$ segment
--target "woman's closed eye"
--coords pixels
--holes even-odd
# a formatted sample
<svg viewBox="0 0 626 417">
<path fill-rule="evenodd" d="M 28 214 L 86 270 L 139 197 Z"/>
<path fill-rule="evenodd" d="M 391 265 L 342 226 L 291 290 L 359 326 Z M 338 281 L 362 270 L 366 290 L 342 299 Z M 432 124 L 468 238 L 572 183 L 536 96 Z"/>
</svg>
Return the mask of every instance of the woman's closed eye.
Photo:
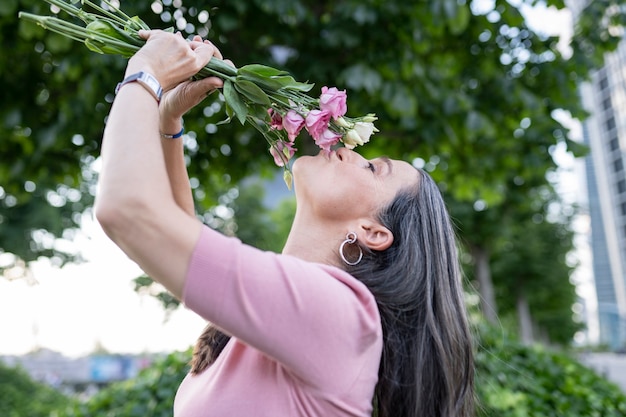
<svg viewBox="0 0 626 417">
<path fill-rule="evenodd" d="M 370 162 L 368 162 L 367 168 L 371 170 L 373 172 L 377 171 L 376 170 L 376 168 L 374 164 Z"/>
</svg>

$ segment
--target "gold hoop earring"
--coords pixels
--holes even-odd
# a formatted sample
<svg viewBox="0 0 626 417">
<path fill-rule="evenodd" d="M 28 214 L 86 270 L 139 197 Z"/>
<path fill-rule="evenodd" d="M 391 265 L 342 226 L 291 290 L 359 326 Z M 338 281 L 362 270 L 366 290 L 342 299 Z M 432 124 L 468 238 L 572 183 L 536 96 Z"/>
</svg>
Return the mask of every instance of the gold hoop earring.
<svg viewBox="0 0 626 417">
<path fill-rule="evenodd" d="M 346 235 L 346 239 L 340 244 L 339 251 L 340 256 L 344 263 L 348 265 L 353 266 L 359 264 L 363 256 L 363 252 L 361 248 L 358 244 L 356 246 L 359 251 L 358 259 L 355 261 L 349 261 L 346 257 L 344 253 L 344 249 L 346 244 L 354 244 L 357 240 L 357 234 L 354 232 L 350 232 Z"/>
</svg>

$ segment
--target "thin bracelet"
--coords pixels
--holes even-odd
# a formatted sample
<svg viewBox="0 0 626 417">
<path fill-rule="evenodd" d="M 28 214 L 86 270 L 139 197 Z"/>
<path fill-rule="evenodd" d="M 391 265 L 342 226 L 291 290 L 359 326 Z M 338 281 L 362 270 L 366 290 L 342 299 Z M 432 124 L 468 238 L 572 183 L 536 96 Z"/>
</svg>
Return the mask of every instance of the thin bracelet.
<svg viewBox="0 0 626 417">
<path fill-rule="evenodd" d="M 167 134 L 161 133 L 161 137 L 168 139 L 176 139 L 182 137 L 184 133 L 184 126 L 178 133 L 174 134 Z"/>
</svg>

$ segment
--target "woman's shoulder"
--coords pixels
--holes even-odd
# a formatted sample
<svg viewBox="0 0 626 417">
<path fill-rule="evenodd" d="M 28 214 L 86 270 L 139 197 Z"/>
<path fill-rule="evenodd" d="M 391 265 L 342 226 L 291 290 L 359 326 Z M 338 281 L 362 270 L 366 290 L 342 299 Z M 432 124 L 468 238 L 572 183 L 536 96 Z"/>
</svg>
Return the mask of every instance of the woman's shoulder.
<svg viewBox="0 0 626 417">
<path fill-rule="evenodd" d="M 365 284 L 346 271 L 334 266 L 326 264 L 313 263 L 311 264 L 342 284 L 355 294 L 360 299 L 363 304 L 371 304 L 376 305 L 376 301 L 374 296 Z"/>
<path fill-rule="evenodd" d="M 343 307 L 346 316 L 335 318 L 338 324 L 345 319 L 356 318 L 359 322 L 359 329 L 363 332 L 369 333 L 376 337 L 382 334 L 379 311 L 375 297 L 365 284 L 344 270 L 332 265 L 310 262 L 286 255 L 279 254 L 275 255 L 285 263 L 297 265 L 299 271 L 306 269 L 313 275 L 312 279 L 316 282 L 315 287 L 327 293 L 321 295 L 318 299 L 323 298 L 326 302 L 319 306 L 323 309 L 334 309 Z M 295 280 L 304 279 L 302 273 L 296 273 L 290 278 Z"/>
</svg>

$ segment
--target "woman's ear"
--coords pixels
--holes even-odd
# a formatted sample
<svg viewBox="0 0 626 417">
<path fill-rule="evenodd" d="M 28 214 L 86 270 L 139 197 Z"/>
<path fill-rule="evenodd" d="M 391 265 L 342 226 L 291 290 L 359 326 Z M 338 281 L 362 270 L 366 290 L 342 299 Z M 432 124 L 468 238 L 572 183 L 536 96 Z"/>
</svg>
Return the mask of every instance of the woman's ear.
<svg viewBox="0 0 626 417">
<path fill-rule="evenodd" d="M 383 251 L 390 247 L 394 239 L 392 232 L 384 226 L 379 223 L 370 220 L 366 220 L 360 223 L 360 232 L 358 232 L 358 240 L 370 249 L 377 251 Z"/>
</svg>

